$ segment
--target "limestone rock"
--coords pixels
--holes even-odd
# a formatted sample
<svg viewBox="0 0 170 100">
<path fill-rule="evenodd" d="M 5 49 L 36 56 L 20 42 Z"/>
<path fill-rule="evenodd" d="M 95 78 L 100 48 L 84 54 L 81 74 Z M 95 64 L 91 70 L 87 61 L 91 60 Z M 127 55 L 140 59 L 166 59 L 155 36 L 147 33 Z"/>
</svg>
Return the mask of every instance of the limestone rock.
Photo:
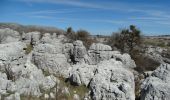
<svg viewBox="0 0 170 100">
<path fill-rule="evenodd" d="M 33 55 L 32 59 L 35 64 L 38 68 L 43 70 L 46 73 L 58 75 L 68 76 L 67 75 L 70 67 L 67 61 L 67 59 L 64 54 L 61 54 L 62 50 L 63 49 L 58 49 L 55 45 L 49 44 L 45 43 L 47 44 L 40 44 L 35 47 L 33 51 Z"/>
<path fill-rule="evenodd" d="M 21 37 L 19 33 L 18 32 L 8 28 L 4 28 L 6 29 L 0 29 L 0 43 L 4 43 L 2 44 L 6 43 L 15 42 L 19 41 Z"/>
<path fill-rule="evenodd" d="M 71 62 L 71 57 L 73 53 L 73 49 L 74 47 L 72 43 L 65 43 L 63 47 L 63 52 L 65 55 L 69 62 Z"/>
<path fill-rule="evenodd" d="M 96 64 L 100 62 L 101 61 L 105 60 L 109 60 L 111 57 L 112 48 L 110 46 L 99 43 L 93 43 L 90 47 L 88 51 L 88 56 L 89 56 L 87 60 L 89 64 Z"/>
<path fill-rule="evenodd" d="M 25 63 L 25 57 L 24 59 L 25 53 L 24 47 L 25 49 L 26 47 L 26 45 L 24 43 L 20 42 L 13 42 L 15 43 L 0 44 L 0 67 L 1 65 L 0 69 L 1 71 L 5 71 L 5 68 L 12 65 L 13 66 L 17 65 L 18 66 Z"/>
<path fill-rule="evenodd" d="M 117 51 L 113 51 L 112 54 L 112 58 L 114 58 L 119 61 L 120 61 L 124 64 L 126 68 L 135 68 L 136 66 L 135 62 L 133 62 L 135 61 L 131 59 L 130 55 L 126 53 L 122 54 L 121 53 Z"/>
<path fill-rule="evenodd" d="M 96 72 L 90 83 L 90 87 L 92 92 L 92 99 L 97 100 L 105 99 L 122 100 L 135 100 L 134 87 L 135 89 L 134 81 L 134 77 L 132 73 L 128 70 L 124 68 L 122 63 L 118 61 L 114 60 L 116 59 L 110 59 L 112 60 L 104 61 L 100 62 L 98 65 L 97 71 Z"/>
<path fill-rule="evenodd" d="M 72 56 L 73 54 L 73 60 L 75 61 L 72 61 L 76 63 L 79 62 L 81 63 L 84 62 L 84 57 L 87 53 L 86 49 L 82 42 L 83 41 L 78 40 L 76 41 L 74 41 L 73 43 L 74 49 L 73 47 L 73 52 Z"/>
<path fill-rule="evenodd" d="M 73 96 L 73 100 L 80 100 L 80 98 L 78 94 L 74 94 Z"/>
<path fill-rule="evenodd" d="M 141 88 L 141 100 L 168 100 L 170 97 L 170 65 L 168 64 L 161 64 L 163 65 L 159 65 L 161 66 L 159 67 L 154 71 L 153 72 L 150 77 L 146 78 L 143 82 Z"/>
<path fill-rule="evenodd" d="M 84 63 L 83 64 L 79 64 L 73 65 L 73 67 L 71 71 L 70 72 L 70 79 L 73 84 L 77 85 L 81 85 L 82 84 L 88 86 L 89 83 L 91 79 L 94 75 L 94 73 L 96 69 L 97 66 L 93 65 L 89 65 Z"/>
<path fill-rule="evenodd" d="M 52 38 L 50 33 L 46 33 L 44 34 L 43 35 L 43 36 L 41 40 L 41 43 L 44 43 L 42 44 L 47 43 L 52 43 Z"/>
<path fill-rule="evenodd" d="M 20 98 L 20 94 L 18 93 L 14 93 L 16 94 L 12 94 L 9 96 L 4 98 L 4 100 L 22 100 Z"/>
<path fill-rule="evenodd" d="M 35 32 L 23 33 L 22 38 L 23 41 L 27 44 L 37 45 L 40 41 L 41 35 L 41 33 L 36 31 Z"/>
</svg>

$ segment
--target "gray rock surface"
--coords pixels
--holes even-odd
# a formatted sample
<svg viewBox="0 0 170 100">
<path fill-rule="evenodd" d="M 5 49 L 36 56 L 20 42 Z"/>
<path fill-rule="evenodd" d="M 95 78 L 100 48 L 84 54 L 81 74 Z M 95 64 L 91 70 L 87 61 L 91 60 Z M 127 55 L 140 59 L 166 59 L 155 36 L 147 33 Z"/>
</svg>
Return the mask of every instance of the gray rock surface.
<svg viewBox="0 0 170 100">
<path fill-rule="evenodd" d="M 70 79 L 73 84 L 78 85 L 83 85 L 81 84 L 88 86 L 88 85 L 90 81 L 94 75 L 94 73 L 96 69 L 97 66 L 95 65 L 89 65 L 84 63 L 82 64 L 78 64 L 71 66 L 73 67 L 71 71 L 70 72 Z"/>
<path fill-rule="evenodd" d="M 101 61 L 105 60 L 109 60 L 111 57 L 112 48 L 110 46 L 99 43 L 93 43 L 90 47 L 88 51 L 88 56 L 89 56 L 87 60 L 89 64 L 96 64 L 100 62 Z"/>
<path fill-rule="evenodd" d="M 50 33 L 46 33 L 44 34 L 43 35 L 43 36 L 41 40 L 41 43 L 52 43 L 53 42 L 52 37 Z"/>
<path fill-rule="evenodd" d="M 26 45 L 24 43 L 20 42 L 13 42 L 15 43 L 0 44 L 0 67 L 1 65 L 0 70 L 2 71 L 6 71 L 6 68 L 12 65 L 13 66 L 17 65 L 15 66 L 23 65 L 25 62 L 25 52 L 24 48 L 26 48 Z"/>
<path fill-rule="evenodd" d="M 12 94 L 9 96 L 4 98 L 4 100 L 22 100 L 20 98 L 20 94 L 18 93 L 14 93 L 16 94 Z"/>
<path fill-rule="evenodd" d="M 155 61 L 161 64 L 162 63 L 170 63 L 170 53 L 167 51 L 169 50 L 164 48 L 152 46 L 147 46 L 145 49 L 145 56 L 146 56 Z"/>
<path fill-rule="evenodd" d="M 79 63 L 85 62 L 84 61 L 84 57 L 87 53 L 85 46 L 84 46 L 82 41 L 76 40 L 78 41 L 74 41 L 73 44 L 74 48 L 73 49 L 73 53 L 72 51 L 73 55 L 72 53 L 73 58 L 72 59 L 74 63 L 80 62 Z"/>
<path fill-rule="evenodd" d="M 114 60 L 116 59 L 110 59 L 112 60 L 104 61 L 100 62 L 98 65 L 97 72 L 96 70 L 95 74 L 90 83 L 90 87 L 92 91 L 92 98 L 95 100 L 110 100 L 108 99 L 117 100 L 135 100 L 135 96 L 134 91 L 135 88 L 134 79 L 133 73 L 129 71 L 130 70 L 124 68 L 122 63 L 118 61 Z"/>
<path fill-rule="evenodd" d="M 0 43 L 6 43 L 15 42 L 19 41 L 21 37 L 19 33 L 18 32 L 8 28 L 4 28 L 6 29 L 0 29 Z"/>
<path fill-rule="evenodd" d="M 39 43 L 40 41 L 41 35 L 43 35 L 39 32 L 31 32 L 27 33 L 23 33 L 22 35 L 22 39 L 26 44 L 30 44 L 35 45 Z"/>
<path fill-rule="evenodd" d="M 60 50 L 60 47 L 50 44 L 46 43 L 44 44 L 40 44 L 35 47 L 33 51 L 33 58 L 32 56 L 33 61 L 38 68 L 42 69 L 45 73 L 50 74 L 60 75 L 67 76 L 68 74 L 67 70 L 68 71 L 69 71 L 70 65 L 68 64 L 66 56 L 63 54 L 61 54 L 62 50 L 61 48 Z"/>
<path fill-rule="evenodd" d="M 114 58 L 118 61 L 120 61 L 124 64 L 126 68 L 135 68 L 136 66 L 135 62 L 133 61 L 135 60 L 132 60 L 130 55 L 126 53 L 122 54 L 118 51 L 112 51 L 112 58 Z"/>
<path fill-rule="evenodd" d="M 143 82 L 141 86 L 141 100 L 169 100 L 170 96 L 170 65 L 168 64 L 161 64 L 163 65 L 159 65 L 161 66 L 159 67 L 154 71 L 153 72 L 150 77 L 146 78 Z"/>
</svg>

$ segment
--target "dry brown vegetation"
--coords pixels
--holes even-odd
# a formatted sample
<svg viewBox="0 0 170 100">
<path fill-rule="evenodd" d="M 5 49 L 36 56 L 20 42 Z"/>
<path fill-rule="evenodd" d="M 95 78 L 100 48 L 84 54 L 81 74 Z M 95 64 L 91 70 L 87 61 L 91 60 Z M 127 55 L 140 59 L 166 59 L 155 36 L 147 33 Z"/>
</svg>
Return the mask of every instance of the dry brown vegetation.
<svg viewBox="0 0 170 100">
<path fill-rule="evenodd" d="M 83 41 L 84 44 L 86 48 L 89 48 L 92 43 L 96 42 L 95 39 L 92 39 L 90 33 L 88 31 L 84 30 L 79 30 L 76 32 L 70 27 L 69 27 L 66 32 L 67 34 L 66 35 L 69 40 L 69 42 L 72 42 L 76 40 L 80 40 Z"/>
<path fill-rule="evenodd" d="M 58 29 L 54 27 L 39 26 L 33 25 L 22 25 L 15 23 L 0 23 L 0 29 L 7 28 L 9 28 L 19 32 L 21 35 L 24 31 L 26 33 L 36 31 L 38 31 L 43 34 L 46 33 L 52 33 L 63 34 L 66 32 L 64 30 Z"/>
</svg>

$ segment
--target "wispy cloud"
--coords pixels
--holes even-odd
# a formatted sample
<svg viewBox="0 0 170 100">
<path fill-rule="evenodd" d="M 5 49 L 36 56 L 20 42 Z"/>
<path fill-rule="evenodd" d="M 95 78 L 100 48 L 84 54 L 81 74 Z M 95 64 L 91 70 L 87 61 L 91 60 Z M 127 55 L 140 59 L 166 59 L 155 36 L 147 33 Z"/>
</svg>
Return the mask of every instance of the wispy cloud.
<svg viewBox="0 0 170 100">
<path fill-rule="evenodd" d="M 42 15 L 33 15 L 28 17 L 37 18 L 45 19 L 48 20 L 46 19 L 50 20 L 54 20 L 64 22 L 72 22 L 70 21 L 79 22 L 84 22 L 99 23 L 104 23 L 117 24 L 121 24 L 126 23 L 126 21 L 118 20 L 110 19 L 104 20 L 106 19 L 89 19 L 75 18 L 58 18 L 50 16 Z"/>
<path fill-rule="evenodd" d="M 155 8 L 159 8 L 161 6 L 157 5 L 150 5 L 152 4 L 145 5 L 147 4 L 143 5 L 140 4 L 132 5 L 129 3 L 125 3 L 115 2 L 114 4 L 106 3 L 100 4 L 102 3 L 95 3 L 93 2 L 89 3 L 88 1 L 88 3 L 84 1 L 76 0 L 18 0 L 18 1 L 34 3 L 45 3 L 60 4 L 73 6 L 86 8 L 97 9 L 107 10 L 116 11 L 124 12 L 129 13 L 127 12 L 132 13 L 134 13 L 139 12 L 137 13 L 142 13 L 146 14 L 150 16 L 161 17 L 170 17 L 170 16 L 167 12 L 160 10 L 155 10 Z M 53 13 L 52 11 L 51 13 Z"/>
</svg>

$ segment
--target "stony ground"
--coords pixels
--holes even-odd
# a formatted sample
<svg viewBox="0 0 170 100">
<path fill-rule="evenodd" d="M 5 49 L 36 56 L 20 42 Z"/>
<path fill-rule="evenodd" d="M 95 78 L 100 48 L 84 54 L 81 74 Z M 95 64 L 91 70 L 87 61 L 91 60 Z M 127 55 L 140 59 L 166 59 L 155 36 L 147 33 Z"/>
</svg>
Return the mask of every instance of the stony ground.
<svg viewBox="0 0 170 100">
<path fill-rule="evenodd" d="M 142 74 L 134 70 L 136 66 L 135 62 L 128 53 L 123 54 L 118 51 L 113 51 L 111 47 L 107 45 L 100 43 L 93 43 L 87 50 L 83 43 L 83 42 L 79 40 L 69 43 L 67 37 L 61 34 L 59 36 L 57 33 L 49 34 L 51 33 L 46 33 L 42 35 L 40 32 L 35 32 L 23 33 L 22 35 L 18 32 L 11 29 L 0 29 L 0 87 L 0 100 L 83 100 L 133 100 L 137 99 L 136 95 L 138 94 L 138 99 L 145 100 L 168 100 L 170 97 L 170 66 L 168 63 L 170 62 L 167 49 L 163 49 L 158 47 L 148 46 L 146 47 L 144 55 L 160 63 L 161 64 L 156 70 L 142 73 Z M 137 82 L 135 81 L 138 79 L 139 86 L 137 87 Z M 137 93 L 135 90 L 137 89 Z"/>
</svg>

